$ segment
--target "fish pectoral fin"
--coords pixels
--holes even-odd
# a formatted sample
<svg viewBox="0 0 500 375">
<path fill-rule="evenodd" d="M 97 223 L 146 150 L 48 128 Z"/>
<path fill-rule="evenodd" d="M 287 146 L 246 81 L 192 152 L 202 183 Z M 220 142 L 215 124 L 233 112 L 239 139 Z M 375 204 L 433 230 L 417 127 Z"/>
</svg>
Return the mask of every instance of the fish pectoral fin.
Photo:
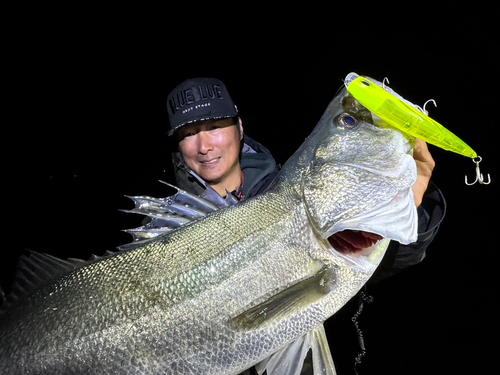
<svg viewBox="0 0 500 375">
<path fill-rule="evenodd" d="M 323 325 L 321 325 L 316 328 L 285 347 L 274 353 L 256 366 L 257 374 L 262 375 L 266 370 L 268 375 L 300 375 L 304 366 L 310 366 L 310 363 L 304 364 L 304 362 L 310 349 L 312 353 L 312 367 L 314 375 L 336 375 L 335 367 L 332 359 Z"/>
<path fill-rule="evenodd" d="M 333 269 L 324 267 L 314 275 L 278 293 L 267 300 L 247 310 L 229 321 L 229 326 L 233 329 L 241 331 L 248 331 L 263 328 L 274 322 L 282 320 L 303 309 L 318 301 L 330 292 L 331 280 L 333 276 Z"/>
</svg>

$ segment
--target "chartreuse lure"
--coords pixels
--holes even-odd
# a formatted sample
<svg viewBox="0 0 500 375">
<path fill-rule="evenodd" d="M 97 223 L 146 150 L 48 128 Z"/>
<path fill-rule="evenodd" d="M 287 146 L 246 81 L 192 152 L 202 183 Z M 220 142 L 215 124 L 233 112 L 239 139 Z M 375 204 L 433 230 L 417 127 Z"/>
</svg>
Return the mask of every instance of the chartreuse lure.
<svg viewBox="0 0 500 375">
<path fill-rule="evenodd" d="M 404 99 L 391 89 L 383 84 L 375 83 L 371 80 L 354 73 L 349 73 L 344 82 L 348 91 L 359 103 L 388 124 L 405 134 L 422 140 L 441 148 L 450 151 L 472 158 L 476 166 L 476 181 L 485 184 L 490 182 L 485 182 L 479 171 L 479 163 L 481 159 L 473 149 L 453 133 L 424 113 L 425 111 Z"/>
</svg>

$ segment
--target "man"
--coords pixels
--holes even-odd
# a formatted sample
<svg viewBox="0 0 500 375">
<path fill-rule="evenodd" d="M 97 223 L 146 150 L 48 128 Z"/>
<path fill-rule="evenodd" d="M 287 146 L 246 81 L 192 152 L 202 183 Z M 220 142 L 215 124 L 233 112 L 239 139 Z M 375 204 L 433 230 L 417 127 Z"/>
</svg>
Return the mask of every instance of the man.
<svg viewBox="0 0 500 375">
<path fill-rule="evenodd" d="M 199 78 L 185 81 L 174 89 L 167 98 L 167 105 L 171 129 L 169 135 L 175 137 L 178 144 L 178 150 L 174 150 L 173 157 L 177 186 L 187 191 L 200 195 L 206 190 L 188 171 L 192 171 L 222 196 L 232 194 L 240 201 L 262 193 L 271 183 L 281 168 L 266 148 L 244 134 L 242 122 L 237 110 L 225 86 L 221 81 L 211 78 Z M 396 273 L 409 266 L 419 263 L 425 256 L 426 249 L 435 237 L 445 212 L 445 202 L 441 193 L 430 181 L 435 164 L 425 142 L 417 140 L 413 155 L 417 166 L 417 181 L 413 187 L 413 191 L 419 217 L 418 232 L 418 239 L 415 243 L 405 246 L 393 241 L 387 250 L 383 260 L 371 280 L 376 281 Z M 342 233 L 336 239 L 342 242 Z"/>
<path fill-rule="evenodd" d="M 187 171 L 188 167 L 223 197 L 229 192 L 240 200 L 259 194 L 267 188 L 280 169 L 269 151 L 259 143 L 244 135 L 241 119 L 224 83 L 219 80 L 211 78 L 198 78 L 185 81 L 175 88 L 168 96 L 167 105 L 171 129 L 168 135 L 176 137 L 179 149 L 172 154 L 178 186 L 187 191 L 200 194 L 205 190 Z M 413 188 L 414 197 L 419 215 L 419 241 L 414 245 L 399 247 L 410 252 L 404 256 L 405 262 L 399 264 L 398 268 L 417 263 L 423 259 L 427 247 L 434 237 L 445 212 L 445 202 L 440 192 L 430 181 L 435 164 L 425 142 L 417 140 L 413 154 L 417 165 L 417 180 Z"/>
<path fill-rule="evenodd" d="M 263 146 L 244 134 L 242 123 L 237 110 L 224 84 L 219 80 L 208 78 L 200 78 L 186 81 L 172 91 L 167 100 L 167 105 L 171 129 L 168 135 L 176 137 L 178 148 L 174 153 L 173 158 L 177 182 L 177 186 L 187 191 L 200 194 L 204 191 L 203 187 L 186 172 L 188 167 L 223 197 L 230 191 L 239 201 L 262 193 L 272 181 L 280 169 L 269 151 Z"/>
</svg>

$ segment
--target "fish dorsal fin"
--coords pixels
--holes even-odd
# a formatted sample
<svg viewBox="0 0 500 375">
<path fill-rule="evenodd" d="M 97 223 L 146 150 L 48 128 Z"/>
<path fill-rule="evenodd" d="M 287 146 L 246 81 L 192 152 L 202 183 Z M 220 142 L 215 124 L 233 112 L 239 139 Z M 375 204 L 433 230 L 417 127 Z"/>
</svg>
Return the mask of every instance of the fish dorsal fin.
<svg viewBox="0 0 500 375">
<path fill-rule="evenodd" d="M 233 196 L 229 201 L 225 198 L 221 197 L 219 193 L 218 193 L 205 181 L 190 169 L 184 169 L 195 179 L 197 180 L 199 184 L 205 188 L 205 191 L 199 196 L 202 198 L 210 202 L 219 208 L 224 208 L 238 203 L 237 199 L 236 202 Z M 227 199 L 232 195 L 227 193 Z"/>
<path fill-rule="evenodd" d="M 262 375 L 265 370 L 267 375 L 300 375 L 304 365 L 304 361 L 309 351 L 312 350 L 312 357 L 313 375 L 336 375 L 335 368 L 331 354 L 323 325 L 320 325 L 295 341 L 274 353 L 256 366 L 257 374 Z"/>
<path fill-rule="evenodd" d="M 226 196 L 225 201 L 228 206 L 232 206 L 238 204 L 239 202 L 239 200 L 232 194 L 228 191 L 226 189 Z"/>
<path fill-rule="evenodd" d="M 131 234 L 133 238 L 133 242 L 119 247 L 119 250 L 128 250 L 134 247 L 139 242 L 145 241 L 169 232 L 181 226 L 206 216 L 211 213 L 220 209 L 229 207 L 237 204 L 238 200 L 230 194 L 225 198 L 221 197 L 211 186 L 193 174 L 206 189 L 200 196 L 192 194 L 173 185 L 160 181 L 162 183 L 177 190 L 174 195 L 163 198 L 158 198 L 146 196 L 126 196 L 134 202 L 135 206 L 132 210 L 122 210 L 123 212 L 139 214 L 149 217 L 149 221 L 144 225 L 137 228 L 124 230 L 124 232 Z"/>
<path fill-rule="evenodd" d="M 208 185 L 208 189 L 203 192 L 200 196 L 202 198 L 212 203 L 219 209 L 224 208 L 229 206 L 229 205 L 224 198 L 219 195 L 215 190 Z"/>
<path fill-rule="evenodd" d="M 75 269 L 90 262 L 100 258 L 95 256 L 88 261 L 73 258 L 64 260 L 51 255 L 33 252 L 29 252 L 20 256 L 15 276 L 6 301 L 8 303 L 14 303 L 47 284 L 51 283 Z"/>
<path fill-rule="evenodd" d="M 39 253 L 26 250 L 26 253 L 20 256 L 13 281 L 8 294 L 0 306 L 9 306 L 29 295 L 41 288 L 58 280 L 76 269 L 112 256 L 119 253 L 107 250 L 103 255 L 91 255 L 88 260 L 73 258 L 62 259 L 46 253 Z M 4 292 L 0 290 L 0 295 Z"/>
</svg>

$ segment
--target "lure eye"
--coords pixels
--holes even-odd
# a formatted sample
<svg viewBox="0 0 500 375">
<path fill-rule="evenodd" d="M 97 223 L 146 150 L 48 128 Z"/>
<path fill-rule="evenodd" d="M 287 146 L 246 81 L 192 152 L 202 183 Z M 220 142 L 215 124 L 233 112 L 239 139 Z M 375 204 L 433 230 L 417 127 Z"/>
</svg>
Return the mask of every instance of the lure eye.
<svg viewBox="0 0 500 375">
<path fill-rule="evenodd" d="M 364 85 L 369 86 L 370 86 L 370 82 L 365 80 L 364 80 L 362 81 L 361 81 Z"/>
<path fill-rule="evenodd" d="M 338 116 L 334 119 L 334 122 L 337 128 L 344 130 L 345 129 L 352 129 L 356 127 L 358 123 L 358 121 L 352 116 L 348 113 L 344 112 Z"/>
</svg>

